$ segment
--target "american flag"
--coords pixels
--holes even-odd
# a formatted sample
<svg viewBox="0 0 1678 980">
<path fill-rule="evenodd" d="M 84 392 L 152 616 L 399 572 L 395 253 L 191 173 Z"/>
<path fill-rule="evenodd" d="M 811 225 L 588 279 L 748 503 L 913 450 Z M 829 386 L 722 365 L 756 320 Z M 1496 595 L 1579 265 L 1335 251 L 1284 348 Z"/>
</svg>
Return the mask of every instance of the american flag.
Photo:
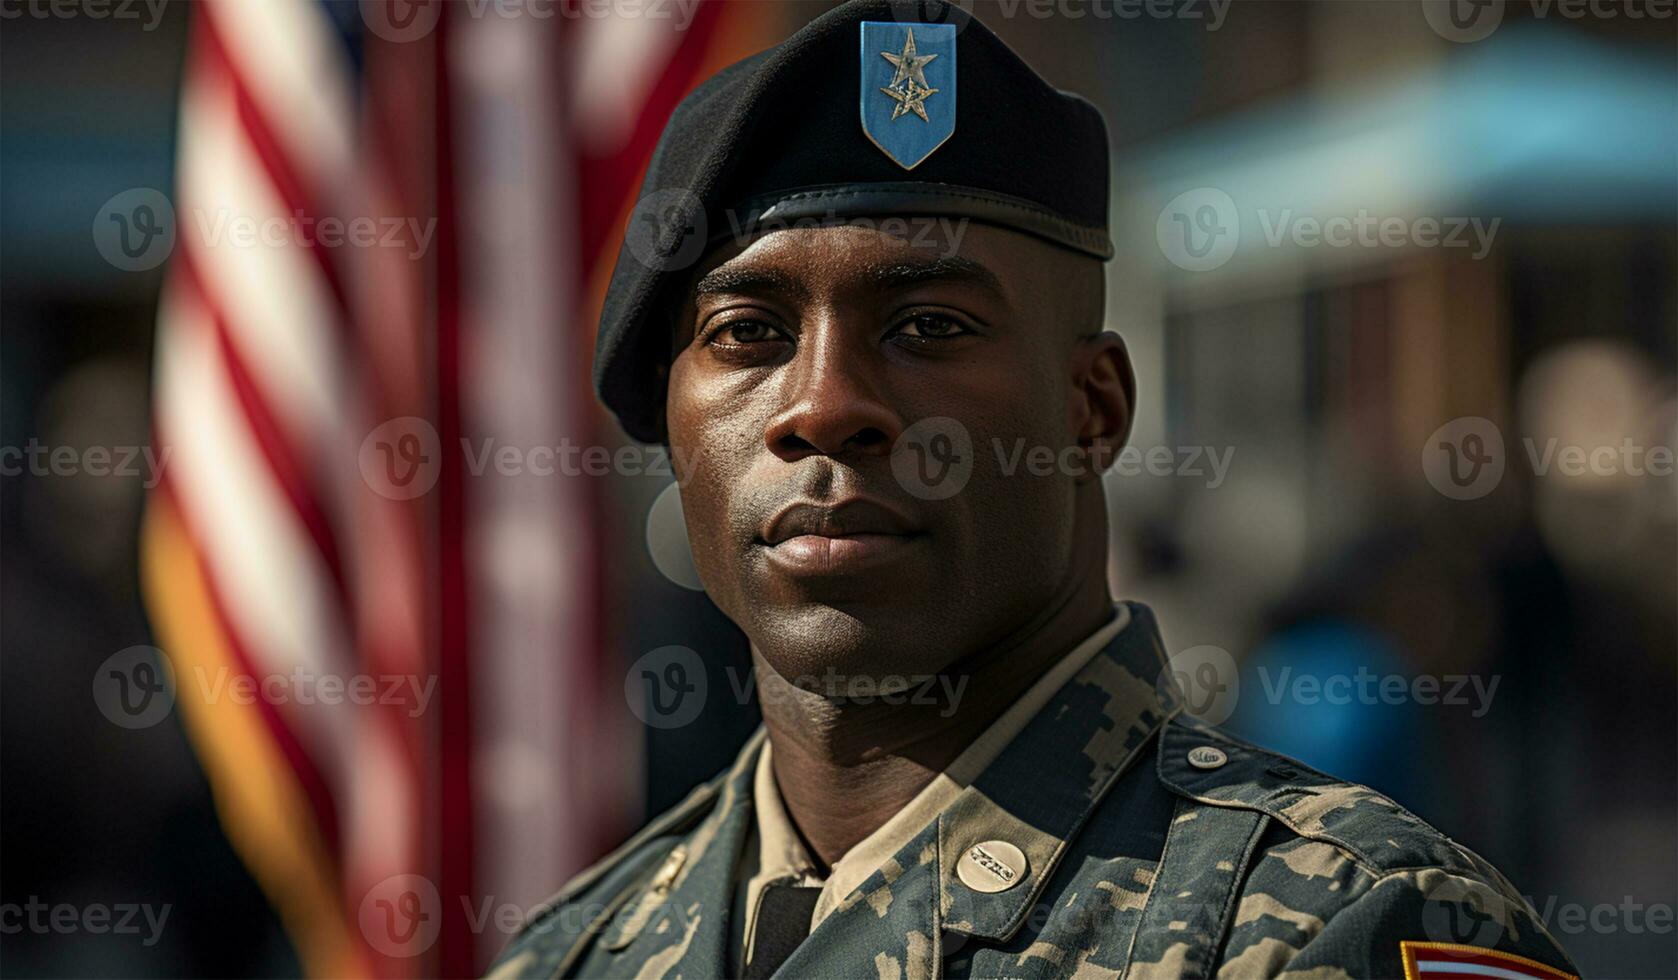
<svg viewBox="0 0 1678 980">
<path fill-rule="evenodd" d="M 211 0 L 197 4 L 182 85 L 174 204 L 179 234 L 159 314 L 153 440 L 174 457 L 148 507 L 144 550 L 147 602 L 227 834 L 273 902 L 309 975 L 456 976 L 478 972 L 507 939 L 508 909 L 525 912 L 624 833 L 634 817 L 639 765 L 604 638 L 602 488 L 591 479 L 473 472 L 485 448 L 600 444 L 609 436 L 586 383 L 596 311 L 645 160 L 676 101 L 704 76 L 768 43 L 765 4 L 711 0 L 603 2 Z M 242 676 L 258 696 L 235 696 Z"/>
</svg>

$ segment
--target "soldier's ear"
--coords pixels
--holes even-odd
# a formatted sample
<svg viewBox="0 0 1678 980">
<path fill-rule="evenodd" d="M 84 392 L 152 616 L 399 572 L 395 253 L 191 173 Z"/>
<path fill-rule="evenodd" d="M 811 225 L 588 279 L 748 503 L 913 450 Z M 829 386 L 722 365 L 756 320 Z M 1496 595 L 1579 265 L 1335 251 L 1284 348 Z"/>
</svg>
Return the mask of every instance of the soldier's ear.
<svg viewBox="0 0 1678 980">
<path fill-rule="evenodd" d="M 1097 479 L 1110 468 L 1128 438 L 1132 425 L 1135 400 L 1135 374 L 1125 343 L 1117 333 L 1101 332 L 1079 340 L 1073 354 L 1071 396 L 1071 428 L 1089 466 L 1079 479 Z"/>
</svg>

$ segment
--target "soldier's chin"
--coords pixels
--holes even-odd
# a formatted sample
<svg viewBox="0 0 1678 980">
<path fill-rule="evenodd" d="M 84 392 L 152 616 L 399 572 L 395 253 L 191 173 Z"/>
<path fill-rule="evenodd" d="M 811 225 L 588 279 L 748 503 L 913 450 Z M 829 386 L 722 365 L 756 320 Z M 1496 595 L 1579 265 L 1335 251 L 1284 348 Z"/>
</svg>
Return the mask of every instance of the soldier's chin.
<svg viewBox="0 0 1678 980">
<path fill-rule="evenodd" d="M 937 639 L 945 632 L 930 617 L 925 621 L 903 609 L 808 602 L 761 610 L 761 621 L 750 631 L 755 647 L 779 677 L 768 680 L 791 689 L 839 701 L 897 695 L 944 669 L 949 659 Z"/>
</svg>

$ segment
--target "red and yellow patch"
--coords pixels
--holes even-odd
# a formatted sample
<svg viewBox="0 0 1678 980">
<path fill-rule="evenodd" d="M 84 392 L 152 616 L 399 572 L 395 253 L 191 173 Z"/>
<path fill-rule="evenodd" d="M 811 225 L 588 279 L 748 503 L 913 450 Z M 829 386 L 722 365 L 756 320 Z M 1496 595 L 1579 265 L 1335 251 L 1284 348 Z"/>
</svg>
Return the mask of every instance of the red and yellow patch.
<svg viewBox="0 0 1678 980">
<path fill-rule="evenodd" d="M 1472 978 L 1476 980 L 1580 980 L 1577 976 L 1522 956 L 1461 944 L 1414 941 L 1401 941 L 1400 946 L 1406 980 L 1449 980 L 1453 978 Z"/>
</svg>

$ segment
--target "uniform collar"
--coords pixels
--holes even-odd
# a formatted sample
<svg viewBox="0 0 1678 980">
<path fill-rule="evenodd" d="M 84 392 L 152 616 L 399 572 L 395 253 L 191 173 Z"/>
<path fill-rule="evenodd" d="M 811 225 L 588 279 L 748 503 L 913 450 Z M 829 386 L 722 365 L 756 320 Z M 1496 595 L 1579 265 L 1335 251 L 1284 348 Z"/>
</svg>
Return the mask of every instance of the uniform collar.
<svg viewBox="0 0 1678 980">
<path fill-rule="evenodd" d="M 939 976 L 947 932 L 1004 942 L 1017 931 L 1054 873 L 1069 841 L 1159 728 L 1179 710 L 1153 614 L 1137 603 L 1122 603 L 1130 621 L 1046 700 L 998 754 L 963 786 L 951 801 L 837 905 L 778 971 L 783 976 L 816 975 L 831 967 L 834 949 L 873 949 L 877 963 L 896 963 L 904 976 Z M 642 952 L 647 961 L 691 975 L 724 975 L 727 943 L 742 923 L 731 921 L 736 872 L 755 818 L 753 783 L 765 737 L 760 729 L 719 783 L 714 809 L 664 861 L 623 928 L 607 933 L 606 949 L 625 952 L 638 935 L 653 941 Z M 1027 866 L 1011 888 L 983 894 L 962 883 L 958 869 L 965 854 L 986 841 L 1007 841 L 1025 854 Z"/>
<path fill-rule="evenodd" d="M 772 745 L 764 745 L 757 762 L 753 793 L 756 810 L 755 833 L 751 843 L 757 862 L 748 885 L 743 908 L 754 909 L 757 893 L 767 881 L 792 878 L 804 883 L 823 883 L 824 891 L 814 913 L 814 923 L 819 924 L 839 903 L 928 826 L 991 764 L 1061 688 L 1119 635 L 1132 621 L 1129 607 L 1116 603 L 1112 618 L 1048 669 L 1032 686 L 990 724 L 955 760 L 898 813 L 858 843 L 833 864 L 824 883 L 814 874 L 814 864 L 784 808 L 771 768 Z"/>
<path fill-rule="evenodd" d="M 1067 845 L 1119 776 L 1131 768 L 1153 735 L 1181 708 L 1152 611 L 1138 603 L 1124 602 L 1132 624 L 1120 632 L 1067 683 L 1061 686 L 1030 722 L 939 817 L 937 843 L 940 926 L 944 930 L 1003 942 L 1014 934 L 1052 876 Z M 1023 879 L 1003 891 L 983 894 L 960 881 L 958 866 L 974 846 L 998 840 L 1017 846 L 1028 862 Z"/>
<path fill-rule="evenodd" d="M 1165 669 L 1167 663 L 1154 619 L 1145 606 L 1124 602 L 1131 621 L 1047 700 L 1015 737 L 939 815 L 843 900 L 781 967 L 781 976 L 819 975 L 832 968 L 835 950 L 869 950 L 882 974 L 934 977 L 941 975 L 944 956 L 967 936 L 1006 943 L 1018 930 L 1042 895 L 1068 845 L 1121 774 L 1131 769 L 1161 726 L 1179 710 L 1179 699 Z M 961 881 L 960 864 L 976 845 L 998 840 L 1020 848 L 1027 866 L 1012 885 L 1001 892 L 978 892 Z"/>
</svg>

